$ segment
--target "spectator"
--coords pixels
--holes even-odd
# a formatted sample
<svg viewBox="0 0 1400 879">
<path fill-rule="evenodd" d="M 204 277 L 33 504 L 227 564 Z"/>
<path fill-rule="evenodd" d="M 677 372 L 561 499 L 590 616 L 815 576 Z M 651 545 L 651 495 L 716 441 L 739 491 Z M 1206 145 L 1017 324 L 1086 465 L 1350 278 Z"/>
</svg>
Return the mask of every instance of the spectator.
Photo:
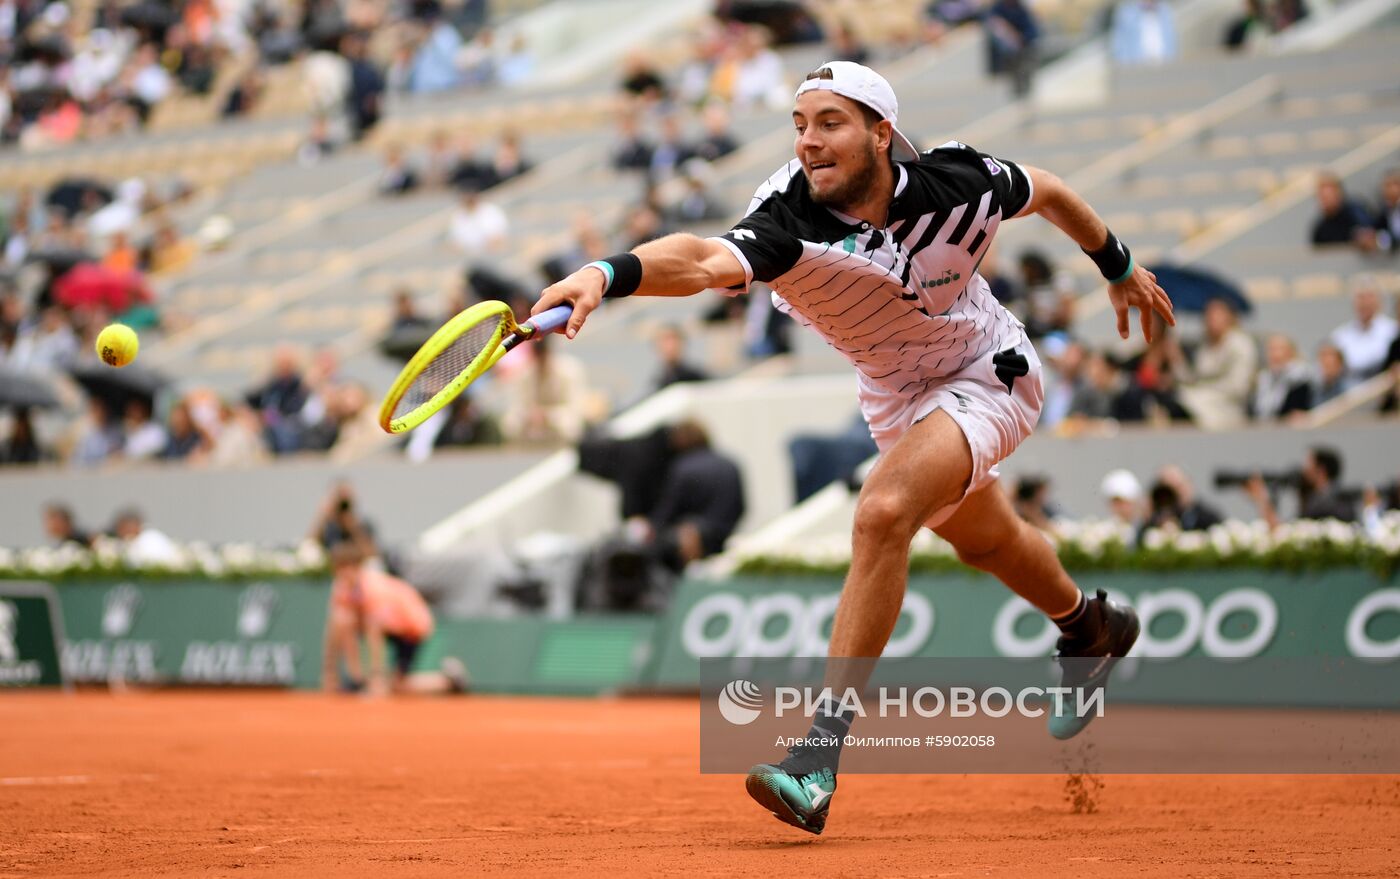
<svg viewBox="0 0 1400 879">
<path fill-rule="evenodd" d="M 49 457 L 39 444 L 34 432 L 30 412 L 27 408 L 20 408 L 14 412 L 10 421 L 9 435 L 0 442 L 0 466 L 20 464 L 35 464 Z"/>
<path fill-rule="evenodd" d="M 283 344 L 274 349 L 272 373 L 266 382 L 247 393 L 246 398 L 248 405 L 259 411 L 268 442 L 275 454 L 295 452 L 300 444 L 299 415 L 309 396 L 309 391 L 303 379 L 299 354 L 293 346 Z"/>
<path fill-rule="evenodd" d="M 497 64 L 496 79 L 503 86 L 512 87 L 526 81 L 535 69 L 535 58 L 529 47 L 524 33 L 517 33 Z"/>
<path fill-rule="evenodd" d="M 832 39 L 832 51 L 836 60 L 851 62 L 864 65 L 869 60 L 870 54 L 869 50 L 856 36 L 852 29 L 844 23 L 835 29 Z"/>
<path fill-rule="evenodd" d="M 859 467 L 879 453 L 863 417 L 858 414 L 847 425 L 845 429 L 835 434 L 798 434 L 787 443 L 793 470 L 795 503 L 800 503 L 835 481 L 840 480 L 854 485 Z"/>
<path fill-rule="evenodd" d="M 1070 421 L 1092 421 L 1116 418 L 1118 414 L 1116 402 L 1123 390 L 1121 374 L 1101 351 L 1088 354 L 1085 369 L 1085 379 L 1076 384 L 1069 406 L 1068 417 Z"/>
<path fill-rule="evenodd" d="M 257 67 L 250 69 L 241 76 L 226 98 L 221 111 L 221 116 L 225 119 L 244 117 L 251 113 L 262 97 L 265 86 L 262 70 Z"/>
<path fill-rule="evenodd" d="M 307 539 L 317 542 L 326 550 L 343 543 L 353 544 L 365 558 L 375 558 L 379 555 L 375 540 L 375 529 L 372 523 L 363 517 L 357 509 L 353 488 L 348 482 L 337 482 L 322 503 L 308 532 Z"/>
<path fill-rule="evenodd" d="M 1359 282 L 1353 295 L 1353 319 L 1335 329 L 1329 339 L 1341 352 L 1352 381 L 1362 381 L 1380 372 L 1385 364 L 1390 347 L 1400 330 L 1395 319 L 1381 313 L 1381 297 L 1379 287 L 1375 279 L 1368 276 Z"/>
<path fill-rule="evenodd" d="M 109 203 L 93 213 L 87 222 L 87 233 L 93 240 L 103 240 L 118 232 L 132 232 L 142 215 L 147 193 L 147 187 L 144 181 L 138 178 L 129 178 L 118 185 L 115 198 Z"/>
<path fill-rule="evenodd" d="M 1020 98 L 1029 94 L 1033 77 L 1038 61 L 1038 45 L 1040 37 L 1040 26 L 1031 10 L 1020 0 L 994 0 L 984 19 L 987 36 L 990 72 L 994 75 L 1007 75 L 1011 79 L 1013 96 Z"/>
<path fill-rule="evenodd" d="M 451 24 L 442 17 L 440 10 L 435 10 L 427 23 L 428 33 L 414 54 L 408 80 L 409 89 L 416 93 L 438 92 L 459 87 L 465 82 L 457 66 L 457 58 L 464 45 L 461 36 Z"/>
<path fill-rule="evenodd" d="M 209 463 L 216 467 L 245 467 L 264 462 L 267 457 L 267 450 L 262 440 L 263 428 L 260 414 L 250 405 L 233 405 L 222 401 L 219 407 L 219 424 L 209 455 Z"/>
<path fill-rule="evenodd" d="M 1040 345 L 1041 354 L 1049 367 L 1044 376 L 1044 399 L 1039 426 L 1045 429 L 1053 429 L 1068 417 L 1076 395 L 1082 393 L 1086 383 L 1085 377 L 1087 357 L 1083 345 L 1078 342 L 1065 340 L 1063 336 L 1053 335 L 1045 338 Z"/>
<path fill-rule="evenodd" d="M 751 25 L 744 31 L 737 44 L 731 96 L 732 103 L 738 108 L 761 107 L 765 106 L 775 108 L 785 105 L 790 101 L 781 58 L 771 47 L 771 35 L 767 28 Z"/>
<path fill-rule="evenodd" d="M 1346 195 L 1341 179 L 1332 173 L 1326 172 L 1319 175 L 1316 192 L 1319 213 L 1312 226 L 1311 243 L 1315 246 L 1338 244 L 1354 244 L 1357 240 L 1357 233 L 1369 227 L 1371 222 L 1365 209 Z"/>
<path fill-rule="evenodd" d="M 501 134 L 493 161 L 492 172 L 496 183 L 504 182 L 528 172 L 532 166 L 524 156 L 519 136 L 515 131 L 507 130 Z"/>
<path fill-rule="evenodd" d="M 727 216 L 729 212 L 715 200 L 710 191 L 710 181 L 713 175 L 707 163 L 700 159 L 692 158 L 682 166 L 680 177 L 671 182 L 680 187 L 678 191 L 673 190 L 667 213 L 669 219 L 679 224 L 689 224 L 721 219 Z"/>
<path fill-rule="evenodd" d="M 1367 240 L 1372 248 L 1384 251 L 1400 251 L 1400 169 L 1392 169 L 1385 174 L 1380 192 L 1379 207 L 1373 223 L 1374 235 Z"/>
<path fill-rule="evenodd" d="M 146 524 L 140 510 L 129 508 L 117 514 L 112 530 L 122 545 L 122 550 L 128 563 L 135 566 L 154 566 L 173 565 L 179 561 L 181 553 L 174 541 L 162 532 Z"/>
<path fill-rule="evenodd" d="M 677 173 L 681 165 L 691 157 L 691 148 L 685 139 L 679 116 L 675 114 L 669 114 L 661 119 L 661 138 L 652 151 L 648 172 L 650 181 L 654 184 L 664 183 Z"/>
<path fill-rule="evenodd" d="M 685 335 L 679 326 L 672 324 L 666 324 L 658 331 L 655 338 L 657 356 L 661 369 L 654 383 L 655 390 L 660 390 L 672 384 L 680 382 L 703 381 L 710 378 L 705 372 L 685 361 Z"/>
<path fill-rule="evenodd" d="M 503 438 L 500 426 L 496 418 L 483 410 L 469 393 L 463 393 L 452 404 L 445 424 L 435 437 L 434 448 L 500 444 Z"/>
<path fill-rule="evenodd" d="M 154 275 L 164 275 L 176 273 L 186 267 L 194 258 L 197 252 L 197 246 L 191 241 L 181 236 L 175 226 L 167 219 L 162 219 L 157 227 L 151 244 L 149 262 L 149 272 Z"/>
<path fill-rule="evenodd" d="M 202 457 L 208 450 L 208 441 L 193 419 L 188 403 L 182 400 L 178 402 L 172 407 L 168 418 L 167 441 L 159 456 L 165 460 L 183 460 Z"/>
<path fill-rule="evenodd" d="M 1100 484 L 1100 492 L 1114 521 L 1122 525 L 1129 526 L 1136 536 L 1143 517 L 1143 490 L 1141 484 L 1131 472 L 1125 469 L 1115 469 L 1106 475 Z"/>
<path fill-rule="evenodd" d="M 1269 35 L 1271 24 L 1265 5 L 1265 0 L 1245 0 L 1245 7 L 1243 13 L 1230 21 L 1226 28 L 1222 42 L 1225 48 L 1232 51 L 1239 51 L 1256 44 Z"/>
<path fill-rule="evenodd" d="M 131 65 L 132 74 L 131 85 L 132 95 L 137 105 L 138 113 L 143 123 L 147 120 L 152 109 L 172 92 L 174 84 L 169 72 L 161 65 L 156 45 L 148 42 L 140 45 L 135 52 Z"/>
<path fill-rule="evenodd" d="M 1178 52 L 1175 18 L 1171 5 L 1163 0 L 1122 0 L 1113 10 L 1112 50 L 1115 62 L 1122 66 L 1159 65 L 1176 59 Z"/>
<path fill-rule="evenodd" d="M 114 272 L 123 273 L 130 273 L 138 270 L 139 255 L 136 249 L 131 245 L 128 234 L 124 231 L 117 231 L 112 234 L 108 240 L 106 250 L 101 262 L 103 267 Z"/>
<path fill-rule="evenodd" d="M 1340 454 L 1330 447 L 1317 446 L 1309 449 L 1303 466 L 1298 472 L 1299 518 L 1311 520 L 1336 519 L 1345 522 L 1354 522 L 1357 518 L 1356 500 L 1340 490 L 1339 482 L 1342 472 L 1342 460 Z M 1269 489 L 1264 480 L 1257 474 L 1245 484 L 1246 492 L 1255 504 L 1261 516 L 1273 530 L 1281 521 Z"/>
<path fill-rule="evenodd" d="M 464 133 L 459 139 L 456 151 L 456 159 L 449 181 L 452 185 L 462 190 L 484 191 L 498 182 L 492 165 L 478 157 L 476 143 L 470 133 Z"/>
<path fill-rule="evenodd" d="M 1150 511 L 1144 529 L 1169 527 L 1185 531 L 1204 531 L 1224 520 L 1219 510 L 1196 499 L 1194 486 L 1184 470 L 1175 465 L 1167 465 L 1160 470 L 1150 493 Z"/>
<path fill-rule="evenodd" d="M 151 403 L 143 398 L 133 398 L 125 405 L 122 454 L 125 459 L 135 461 L 154 459 L 164 451 L 168 441 L 168 437 L 163 427 L 152 418 Z"/>
<path fill-rule="evenodd" d="M 1215 298 L 1207 302 L 1204 315 L 1205 340 L 1196 355 L 1194 369 L 1189 371 L 1179 393 L 1180 402 L 1197 425 L 1208 430 L 1228 429 L 1242 425 L 1257 365 L 1257 353 L 1250 337 L 1238 328 L 1235 310 L 1225 299 Z"/>
<path fill-rule="evenodd" d="M 120 426 L 113 419 L 106 403 L 97 397 L 89 400 L 87 414 L 75 425 L 74 434 L 75 438 L 69 460 L 72 465 L 80 467 L 92 467 L 101 465 L 117 450 L 121 448 L 123 443 Z"/>
<path fill-rule="evenodd" d="M 348 61 L 348 86 L 345 93 L 345 109 L 350 125 L 351 139 L 358 141 L 377 124 L 382 112 L 382 103 L 386 85 L 384 75 L 368 56 L 366 35 L 352 31 L 341 39 L 341 52 Z"/>
<path fill-rule="evenodd" d="M 296 156 L 298 162 L 302 165 L 307 167 L 314 166 L 333 153 L 336 148 L 336 144 L 330 131 L 328 119 L 325 115 L 318 114 L 312 117 L 310 129 L 306 139 L 299 147 Z"/>
<path fill-rule="evenodd" d="M 730 118 L 727 110 L 722 104 L 715 102 L 706 106 L 702 114 L 702 122 L 705 133 L 703 137 L 695 143 L 691 151 L 692 155 L 708 162 L 713 162 L 735 151 L 738 147 L 738 143 L 730 128 Z"/>
<path fill-rule="evenodd" d="M 390 329 L 390 334 L 405 331 L 425 331 L 432 329 L 432 321 L 426 317 L 418 313 L 412 292 L 407 287 L 399 287 L 394 294 L 394 305 L 393 316 Z"/>
<path fill-rule="evenodd" d="M 401 146 L 397 144 L 390 144 L 385 151 L 384 165 L 380 173 L 378 184 L 379 194 L 387 196 L 406 194 L 418 186 L 418 177 L 406 160 Z"/>
<path fill-rule="evenodd" d="M 79 341 L 66 312 L 61 307 L 54 305 L 44 309 L 37 324 L 21 329 L 9 358 L 10 366 L 22 371 L 53 372 L 64 370 L 77 359 Z"/>
<path fill-rule="evenodd" d="M 1266 363 L 1256 376 L 1250 414 L 1261 420 L 1281 420 L 1310 409 L 1312 405 L 1312 381 L 1309 369 L 1299 356 L 1292 340 L 1284 334 L 1276 333 L 1269 336 L 1265 347 Z"/>
<path fill-rule="evenodd" d="M 629 111 L 618 116 L 618 137 L 612 151 L 612 166 L 618 170 L 647 170 L 651 164 L 654 147 L 642 134 L 635 115 Z"/>
<path fill-rule="evenodd" d="M 1342 352 L 1337 346 L 1326 341 L 1317 348 L 1317 361 L 1312 390 L 1313 407 L 1317 407 L 1338 397 L 1350 390 L 1354 383 L 1347 370 Z"/>
<path fill-rule="evenodd" d="M 582 434 L 586 423 L 587 387 L 583 365 L 572 357 L 555 351 L 551 337 L 546 335 L 528 346 L 533 358 L 509 379 L 510 399 L 501 425 L 507 438 L 514 442 L 549 443 L 576 442 Z"/>
<path fill-rule="evenodd" d="M 461 157 L 457 149 L 453 147 L 446 131 L 439 129 L 431 134 L 423 165 L 423 183 L 431 187 L 443 187 L 451 183 L 458 168 Z M 466 143 L 471 146 L 471 141 L 467 138 Z"/>
<path fill-rule="evenodd" d="M 469 187 L 462 190 L 458 206 L 454 209 L 449 220 L 448 238 L 456 247 L 470 258 L 501 249 L 504 245 L 509 231 L 509 224 L 505 213 L 493 202 L 483 200 L 479 192 Z"/>
<path fill-rule="evenodd" d="M 1058 272 L 1048 258 L 1040 251 L 1028 250 L 1021 254 L 1019 261 L 1021 284 L 1025 298 L 1024 321 L 1027 333 L 1031 338 L 1037 340 L 1050 333 L 1068 331 L 1072 320 L 1074 300 L 1073 278 L 1068 273 Z"/>
<path fill-rule="evenodd" d="M 1012 496 L 1012 505 L 1019 517 L 1043 532 L 1053 532 L 1057 513 L 1049 497 L 1050 481 L 1042 476 L 1025 476 L 1017 480 Z"/>
<path fill-rule="evenodd" d="M 43 512 L 43 526 L 46 534 L 56 547 L 69 543 L 85 548 L 91 545 L 91 536 L 77 526 L 71 509 L 66 505 L 56 502 L 51 502 L 45 505 Z"/>
<path fill-rule="evenodd" d="M 733 460 L 711 449 L 708 434 L 697 422 L 687 420 L 677 424 L 670 430 L 670 443 L 675 455 L 663 483 L 659 501 L 649 518 L 651 541 L 664 565 L 678 573 L 690 562 L 720 552 L 744 513 L 744 493 L 741 473 Z"/>
<path fill-rule="evenodd" d="M 655 207 L 646 202 L 632 206 L 625 215 L 621 235 L 626 249 L 632 249 L 646 242 L 664 236 L 669 231 L 661 214 Z"/>
<path fill-rule="evenodd" d="M 665 101 L 669 94 L 664 80 L 650 60 L 642 52 L 632 52 L 624 59 L 623 74 L 620 84 L 621 92 L 642 105 L 652 105 Z"/>
</svg>

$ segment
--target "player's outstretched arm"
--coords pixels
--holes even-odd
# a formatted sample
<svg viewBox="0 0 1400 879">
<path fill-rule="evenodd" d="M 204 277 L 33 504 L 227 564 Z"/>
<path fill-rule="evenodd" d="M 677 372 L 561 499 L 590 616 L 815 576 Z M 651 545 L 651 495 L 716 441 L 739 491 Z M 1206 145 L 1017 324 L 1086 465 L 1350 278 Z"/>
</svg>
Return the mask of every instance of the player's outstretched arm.
<svg viewBox="0 0 1400 879">
<path fill-rule="evenodd" d="M 592 311 L 605 299 L 631 295 L 666 296 L 687 296 L 712 288 L 734 287 L 746 281 L 744 267 L 728 249 L 715 241 L 686 233 L 677 233 L 643 244 L 630 253 L 620 254 L 591 263 L 544 290 L 531 312 L 537 314 L 561 304 L 572 304 L 573 312 L 565 331 L 568 338 L 574 338 Z"/>
<path fill-rule="evenodd" d="M 1166 292 L 1157 284 L 1155 275 L 1135 262 L 1127 249 L 1112 233 L 1089 204 L 1054 174 L 1032 166 L 1022 166 L 1033 182 L 1033 193 L 1024 213 L 1037 213 L 1058 227 L 1081 247 L 1099 267 L 1109 285 L 1108 294 L 1117 317 L 1117 329 L 1122 338 L 1129 338 L 1129 308 L 1138 308 L 1143 333 L 1148 342 L 1152 340 L 1152 311 L 1157 311 L 1169 325 L 1175 325 L 1172 304 Z"/>
</svg>

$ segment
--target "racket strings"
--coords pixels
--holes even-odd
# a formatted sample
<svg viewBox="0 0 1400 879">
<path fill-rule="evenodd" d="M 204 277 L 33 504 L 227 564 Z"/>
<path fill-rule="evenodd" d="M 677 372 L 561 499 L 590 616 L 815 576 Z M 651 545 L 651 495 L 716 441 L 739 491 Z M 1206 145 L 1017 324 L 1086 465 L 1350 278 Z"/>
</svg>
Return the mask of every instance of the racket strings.
<svg viewBox="0 0 1400 879">
<path fill-rule="evenodd" d="M 395 408 L 393 417 L 398 418 L 426 404 L 476 362 L 491 344 L 503 322 L 503 316 L 495 319 L 482 321 L 466 330 L 424 367 L 405 392 Z"/>
</svg>

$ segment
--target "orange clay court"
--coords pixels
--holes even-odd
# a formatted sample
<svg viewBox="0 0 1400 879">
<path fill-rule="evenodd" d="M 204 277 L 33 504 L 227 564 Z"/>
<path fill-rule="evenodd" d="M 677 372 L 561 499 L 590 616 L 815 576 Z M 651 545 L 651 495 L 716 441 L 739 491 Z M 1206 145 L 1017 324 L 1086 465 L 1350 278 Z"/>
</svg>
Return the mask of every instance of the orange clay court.
<svg viewBox="0 0 1400 879">
<path fill-rule="evenodd" d="M 843 776 L 827 836 L 809 837 L 766 816 L 744 794 L 742 777 L 698 775 L 698 708 L 695 699 L 580 700 L 484 697 L 367 701 L 306 694 L 172 692 L 6 695 L 0 702 L 0 876 L 462 876 L 507 873 L 566 876 L 980 876 L 1159 877 L 1395 876 L 1400 859 L 1400 778 L 1393 776 L 1106 777 L 1073 784 L 1067 776 Z M 1097 805 L 1094 814 L 1074 814 L 1069 797 L 1076 789 Z"/>
</svg>

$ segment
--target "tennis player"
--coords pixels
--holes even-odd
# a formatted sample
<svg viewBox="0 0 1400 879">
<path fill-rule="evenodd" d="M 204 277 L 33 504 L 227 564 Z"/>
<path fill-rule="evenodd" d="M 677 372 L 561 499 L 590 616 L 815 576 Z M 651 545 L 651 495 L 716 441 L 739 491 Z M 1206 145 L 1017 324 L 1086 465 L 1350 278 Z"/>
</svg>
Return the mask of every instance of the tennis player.
<svg viewBox="0 0 1400 879">
<path fill-rule="evenodd" d="M 996 576 L 1060 626 L 1060 657 L 1098 657 L 1106 661 L 1060 664 L 1065 686 L 1103 687 L 1113 662 L 1131 649 L 1140 628 L 1134 612 L 1109 602 L 1102 591 L 1090 599 L 1071 580 L 1043 535 L 1017 517 L 997 481 L 997 465 L 1031 434 L 1043 402 L 1041 362 L 1017 319 L 999 304 L 976 271 L 1002 220 L 1039 214 L 1076 242 L 1103 273 L 1121 337 L 1127 338 L 1132 308 L 1150 340 L 1152 311 L 1174 324 L 1171 300 L 1085 201 L 1049 172 L 994 157 L 955 141 L 921 153 L 897 128 L 897 100 L 888 82 L 874 70 L 851 62 L 830 62 L 809 75 L 797 90 L 793 114 L 796 156 L 759 187 L 744 218 L 721 237 L 671 235 L 586 266 L 543 292 L 534 312 L 567 302 L 574 308 L 565 333 L 572 339 L 602 299 L 631 295 L 682 296 L 713 288 L 739 293 L 757 280 L 771 286 L 776 306 L 818 333 L 857 367 L 859 404 L 883 457 L 861 490 L 854 521 L 852 559 L 828 645 L 831 659 L 879 657 L 894 629 L 905 591 L 909 545 L 918 528 L 928 526 L 955 547 L 962 562 Z M 748 778 L 748 793 L 782 820 L 815 834 L 823 830 L 835 785 L 840 747 L 802 744 L 779 763 L 755 766 Z M 828 662 L 826 685 L 838 692 L 863 685 L 873 662 Z M 829 701 L 818 712 L 807 741 L 842 739 L 851 721 Z M 1074 736 L 1090 719 L 1050 710 L 1050 732 L 1060 739 Z"/>
</svg>

